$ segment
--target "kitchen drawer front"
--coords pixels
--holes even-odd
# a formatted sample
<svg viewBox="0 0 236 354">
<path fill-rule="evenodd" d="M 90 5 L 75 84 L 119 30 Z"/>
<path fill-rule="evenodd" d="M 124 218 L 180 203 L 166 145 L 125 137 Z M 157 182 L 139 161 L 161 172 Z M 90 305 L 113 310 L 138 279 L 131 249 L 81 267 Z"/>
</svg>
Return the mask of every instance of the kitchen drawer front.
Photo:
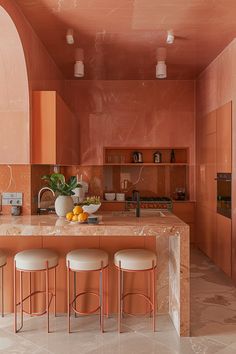
<svg viewBox="0 0 236 354">
<path fill-rule="evenodd" d="M 101 206 L 101 211 L 124 211 L 125 209 L 125 202 L 103 202 Z"/>
</svg>

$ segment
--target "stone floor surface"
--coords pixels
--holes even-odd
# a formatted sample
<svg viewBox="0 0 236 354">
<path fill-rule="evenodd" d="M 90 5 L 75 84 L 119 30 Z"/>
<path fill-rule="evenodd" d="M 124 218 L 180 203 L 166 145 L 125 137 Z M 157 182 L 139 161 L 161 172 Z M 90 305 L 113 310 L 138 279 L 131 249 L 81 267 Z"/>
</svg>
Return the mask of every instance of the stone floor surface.
<svg viewBox="0 0 236 354">
<path fill-rule="evenodd" d="M 23 332 L 17 334 L 13 334 L 13 315 L 8 315 L 0 319 L 0 353 L 25 354 L 44 354 L 48 353 L 65 354 L 154 354 L 236 354 L 236 289 L 228 278 L 199 251 L 194 248 L 191 253 L 191 338 L 178 338 L 169 317 L 165 315 L 159 315 L 157 319 L 157 333 L 152 332 L 151 321 L 149 317 L 143 317 L 125 316 L 122 334 L 117 334 L 116 318 L 110 318 L 105 320 L 106 333 L 101 334 L 99 330 L 99 321 L 97 315 L 80 318 L 72 319 L 72 328 L 75 332 L 69 335 L 66 327 L 67 323 L 65 315 L 50 319 L 53 333 L 47 334 L 45 318 L 26 318 Z"/>
</svg>

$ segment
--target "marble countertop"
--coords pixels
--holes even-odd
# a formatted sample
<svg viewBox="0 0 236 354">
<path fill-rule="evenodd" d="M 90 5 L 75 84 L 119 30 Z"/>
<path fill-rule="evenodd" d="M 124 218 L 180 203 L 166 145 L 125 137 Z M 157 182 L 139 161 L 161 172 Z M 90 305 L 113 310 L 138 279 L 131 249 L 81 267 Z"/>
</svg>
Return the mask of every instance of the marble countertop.
<svg viewBox="0 0 236 354">
<path fill-rule="evenodd" d="M 162 212 L 151 210 L 142 210 L 140 218 L 135 217 L 134 211 L 116 212 L 103 212 L 99 215 L 99 224 L 95 225 L 85 224 L 81 224 L 73 222 L 69 222 L 64 218 L 58 218 L 55 214 L 47 215 L 29 215 L 16 217 L 1 215 L 0 218 L 0 236 L 157 236 L 165 231 L 167 236 L 173 235 L 181 229 L 190 227 L 173 214 L 167 211 Z"/>
</svg>

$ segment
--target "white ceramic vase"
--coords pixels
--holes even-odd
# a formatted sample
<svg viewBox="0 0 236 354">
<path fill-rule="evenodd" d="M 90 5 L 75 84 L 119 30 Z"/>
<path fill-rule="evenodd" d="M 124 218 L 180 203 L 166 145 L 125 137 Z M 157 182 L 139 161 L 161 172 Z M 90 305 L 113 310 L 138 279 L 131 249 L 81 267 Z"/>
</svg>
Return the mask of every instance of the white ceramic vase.
<svg viewBox="0 0 236 354">
<path fill-rule="evenodd" d="M 56 214 L 60 217 L 65 217 L 67 213 L 72 211 L 74 207 L 74 203 L 72 197 L 70 196 L 59 195 L 56 199 L 55 202 L 55 208 Z"/>
</svg>

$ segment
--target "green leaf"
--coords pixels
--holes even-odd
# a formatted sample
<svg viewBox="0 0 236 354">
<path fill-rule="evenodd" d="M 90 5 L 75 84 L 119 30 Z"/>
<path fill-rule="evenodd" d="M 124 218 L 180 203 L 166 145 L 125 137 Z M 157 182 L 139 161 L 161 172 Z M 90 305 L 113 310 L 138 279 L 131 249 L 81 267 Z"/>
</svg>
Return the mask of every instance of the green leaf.
<svg viewBox="0 0 236 354">
<path fill-rule="evenodd" d="M 65 176 L 62 174 L 58 173 L 54 173 L 50 175 L 43 175 L 41 178 L 46 181 L 50 188 L 55 192 L 60 195 L 73 195 L 74 193 L 72 190 L 78 187 L 80 187 L 80 184 L 77 183 L 77 180 L 75 176 L 70 177 L 68 181 L 68 183 L 66 183 Z"/>
</svg>

